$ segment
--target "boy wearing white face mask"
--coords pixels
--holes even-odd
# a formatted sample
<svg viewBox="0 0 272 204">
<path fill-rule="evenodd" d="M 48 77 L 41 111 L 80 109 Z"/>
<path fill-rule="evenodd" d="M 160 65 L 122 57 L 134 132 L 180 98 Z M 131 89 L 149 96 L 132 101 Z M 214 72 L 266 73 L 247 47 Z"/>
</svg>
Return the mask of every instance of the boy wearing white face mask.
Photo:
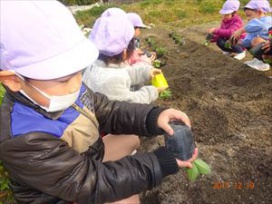
<svg viewBox="0 0 272 204">
<path fill-rule="evenodd" d="M 153 152 L 137 154 L 129 156 L 139 144 L 139 138 L 128 134 L 151 136 L 162 134 L 166 131 L 170 136 L 174 133 L 168 122 L 174 120 L 179 120 L 190 126 L 189 118 L 182 111 L 139 104 L 130 104 L 125 102 L 109 101 L 103 94 L 95 94 L 83 84 L 81 71 L 95 60 L 98 55 L 98 50 L 89 40 L 85 38 L 68 9 L 57 1 L 0 1 L 1 16 L 0 29 L 1 34 L 0 49 L 1 62 L 0 73 L 0 82 L 5 86 L 6 92 L 1 109 L 0 159 L 10 176 L 10 185 L 17 203 L 57 203 L 61 204 L 76 203 L 80 204 L 113 202 L 122 203 L 140 203 L 138 193 L 156 186 L 162 182 L 162 178 L 175 173 L 182 167 L 192 167 L 191 163 L 197 156 L 197 148 L 192 157 L 187 161 L 182 161 L 175 158 L 172 152 L 162 146 Z M 114 134 L 105 136 L 102 140 L 99 134 L 100 130 Z"/>
<path fill-rule="evenodd" d="M 74 92 L 64 95 L 59 95 L 61 96 L 55 95 L 50 95 L 46 93 L 39 88 L 36 87 L 30 79 L 26 78 L 15 72 L 14 73 L 27 84 L 31 86 L 35 90 L 32 90 L 31 94 L 33 94 L 33 91 L 38 92 L 41 97 L 42 94 L 42 96 L 47 102 L 43 103 L 46 104 L 42 106 L 43 102 L 41 102 L 41 104 L 38 103 L 29 96 L 23 89 L 19 90 L 20 94 L 21 93 L 31 101 L 35 104 L 39 106 L 48 112 L 52 112 L 61 111 L 66 109 L 73 105 L 77 98 L 78 98 L 80 91 L 79 87 L 78 90 Z M 47 82 L 49 87 L 54 87 L 54 85 L 52 86 L 50 82 Z M 63 80 L 67 80 L 70 78 L 66 78 L 64 79 L 60 79 Z M 72 87 L 75 88 L 73 83 L 71 83 Z M 40 97 L 36 100 L 38 101 Z M 71 78 L 73 77 L 72 75 Z"/>
</svg>

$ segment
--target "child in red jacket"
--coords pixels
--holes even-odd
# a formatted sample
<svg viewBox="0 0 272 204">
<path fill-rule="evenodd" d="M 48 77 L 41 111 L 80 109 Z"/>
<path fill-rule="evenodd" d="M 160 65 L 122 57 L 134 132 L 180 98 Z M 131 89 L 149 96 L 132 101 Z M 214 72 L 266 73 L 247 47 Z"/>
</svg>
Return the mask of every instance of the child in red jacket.
<svg viewBox="0 0 272 204">
<path fill-rule="evenodd" d="M 232 56 L 236 59 L 240 60 L 244 58 L 246 53 L 244 48 L 240 45 L 233 45 L 230 41 L 230 37 L 232 36 L 233 32 L 243 27 L 243 22 L 241 18 L 237 13 L 238 8 L 239 10 L 240 2 L 237 0 L 227 0 L 224 4 L 222 8 L 219 13 L 224 16 L 221 22 L 221 26 L 218 28 L 211 28 L 206 31 L 213 36 L 211 40 L 211 42 L 216 42 L 217 46 L 222 50 L 223 50 L 223 54 Z M 246 36 L 244 34 L 240 36 L 240 39 L 242 39 Z"/>
</svg>

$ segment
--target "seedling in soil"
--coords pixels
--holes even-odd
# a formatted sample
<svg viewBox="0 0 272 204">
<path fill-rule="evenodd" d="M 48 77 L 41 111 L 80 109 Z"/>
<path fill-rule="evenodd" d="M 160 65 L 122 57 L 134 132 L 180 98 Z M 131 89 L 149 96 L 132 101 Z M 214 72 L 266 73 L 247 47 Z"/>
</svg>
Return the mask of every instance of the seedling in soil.
<svg viewBox="0 0 272 204">
<path fill-rule="evenodd" d="M 166 148 L 172 152 L 176 158 L 181 159 L 179 160 L 185 161 L 191 158 L 195 149 L 195 144 L 193 138 L 194 136 L 192 131 L 191 128 L 185 125 L 178 121 L 170 122 L 170 126 L 174 129 L 174 134 L 169 136 L 166 132 L 164 136 L 165 140 L 165 144 Z M 195 181 L 199 175 L 200 174 L 207 174 L 211 172 L 211 170 L 208 164 L 198 157 L 192 164 L 193 166 L 191 169 L 187 168 L 188 179 L 191 181 Z"/>
<path fill-rule="evenodd" d="M 180 44 L 181 42 L 181 38 L 176 38 L 175 40 L 175 44 Z"/>
<path fill-rule="evenodd" d="M 171 32 L 170 34 L 169 32 L 169 37 L 173 39 L 174 41 L 178 36 L 176 32 Z"/>
<path fill-rule="evenodd" d="M 159 94 L 159 98 L 164 99 L 168 99 L 172 97 L 172 94 L 170 89 L 167 89 L 163 91 Z"/>
<path fill-rule="evenodd" d="M 160 68 L 166 65 L 167 64 L 165 60 L 161 60 L 157 59 L 153 61 L 152 64 L 155 68 Z"/>
<path fill-rule="evenodd" d="M 174 40 L 175 44 L 184 45 L 185 44 L 185 40 L 183 36 L 180 36 L 176 33 L 175 32 L 171 32 L 170 34 L 169 32 L 169 37 L 173 39 Z"/>
<path fill-rule="evenodd" d="M 210 42 L 206 40 L 205 40 L 203 44 L 206 46 L 209 46 L 210 44 Z"/>
<path fill-rule="evenodd" d="M 165 53 L 166 51 L 167 50 L 163 47 L 157 47 L 155 50 L 156 53 L 158 58 L 162 57 Z"/>
<path fill-rule="evenodd" d="M 209 174 L 211 171 L 210 167 L 206 162 L 205 163 L 202 159 L 198 158 L 191 164 L 193 164 L 193 168 L 189 169 L 189 168 L 187 169 L 188 179 L 191 181 L 195 181 L 199 175 L 200 174 Z"/>
<path fill-rule="evenodd" d="M 213 34 L 212 33 L 208 33 L 203 44 L 206 46 L 210 45 L 210 42 L 213 37 Z"/>
<path fill-rule="evenodd" d="M 231 49 L 232 46 L 230 41 L 226 41 L 224 45 L 225 48 L 230 49 Z"/>
<path fill-rule="evenodd" d="M 152 38 L 147 38 L 145 39 L 149 46 L 154 47 L 155 45 L 155 40 Z"/>
<path fill-rule="evenodd" d="M 177 44 L 181 45 L 181 46 L 185 44 L 185 39 L 183 37 L 179 37 L 175 39 L 175 44 Z"/>
<path fill-rule="evenodd" d="M 161 66 L 161 61 L 157 59 L 153 61 L 152 65 L 156 68 L 160 68 Z"/>
</svg>

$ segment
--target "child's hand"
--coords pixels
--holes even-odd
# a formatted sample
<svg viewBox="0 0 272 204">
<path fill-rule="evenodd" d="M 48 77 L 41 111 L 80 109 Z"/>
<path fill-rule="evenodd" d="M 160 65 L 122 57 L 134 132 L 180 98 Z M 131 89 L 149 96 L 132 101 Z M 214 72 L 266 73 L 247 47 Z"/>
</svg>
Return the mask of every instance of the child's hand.
<svg viewBox="0 0 272 204">
<path fill-rule="evenodd" d="M 232 35 L 230 39 L 232 39 L 233 43 L 234 45 L 235 43 L 233 42 L 236 42 L 237 43 L 240 38 L 240 37 L 244 31 L 243 29 L 238 29 L 240 30 L 236 30 Z"/>
<path fill-rule="evenodd" d="M 263 46 L 262 47 L 262 51 L 263 49 L 265 54 L 266 53 L 268 52 L 272 49 L 271 44 L 271 43 L 268 39 L 268 42 L 267 40 Z"/>
<path fill-rule="evenodd" d="M 170 135 L 173 135 L 174 133 L 174 131 L 169 124 L 169 122 L 174 121 L 182 121 L 186 125 L 190 127 L 190 120 L 188 116 L 185 113 L 178 110 L 172 109 L 167 109 L 160 113 L 160 114 L 157 121 L 158 127 L 162 128 L 162 129 Z"/>
<path fill-rule="evenodd" d="M 230 44 L 232 45 L 236 45 L 238 42 L 237 38 L 236 38 L 233 36 L 231 36 L 229 40 Z"/>
<path fill-rule="evenodd" d="M 214 32 L 216 28 L 211 28 L 207 30 L 207 33 L 213 33 Z"/>
<path fill-rule="evenodd" d="M 144 52 L 140 49 L 137 48 L 136 51 L 138 55 L 144 55 Z"/>
<path fill-rule="evenodd" d="M 167 89 L 167 87 L 157 87 L 158 94 L 159 93 L 160 93 Z"/>
<path fill-rule="evenodd" d="M 150 53 L 151 55 L 149 58 L 151 62 L 155 60 L 156 58 L 156 52 L 152 52 Z"/>
<path fill-rule="evenodd" d="M 161 70 L 156 68 L 152 68 L 150 71 L 150 78 L 153 79 L 156 74 L 160 74 L 163 72 Z"/>
<path fill-rule="evenodd" d="M 176 160 L 179 167 L 182 168 L 186 167 L 190 168 L 194 167 L 192 166 L 192 162 L 198 157 L 198 148 L 195 148 L 192 158 L 188 159 L 190 160 L 184 161 L 177 159 Z"/>
</svg>

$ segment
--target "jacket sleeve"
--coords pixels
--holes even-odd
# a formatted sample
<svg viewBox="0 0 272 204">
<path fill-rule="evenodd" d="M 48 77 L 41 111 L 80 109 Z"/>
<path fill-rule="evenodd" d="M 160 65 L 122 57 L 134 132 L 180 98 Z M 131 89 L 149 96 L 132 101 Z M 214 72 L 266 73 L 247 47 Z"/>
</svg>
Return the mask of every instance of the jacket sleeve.
<svg viewBox="0 0 272 204">
<path fill-rule="evenodd" d="M 240 22 L 239 19 L 237 19 L 227 28 L 222 28 L 222 27 L 215 30 L 214 33 L 214 34 L 219 36 L 223 38 L 228 38 L 226 39 L 230 38 L 234 31 L 239 30 L 237 29 L 241 28 L 242 24 L 241 20 Z"/>
<path fill-rule="evenodd" d="M 126 69 L 129 75 L 131 80 L 131 84 L 133 85 L 142 84 L 150 81 L 150 71 L 153 67 L 150 65 L 146 63 L 142 62 L 138 62 L 134 64 L 127 68 Z"/>
<path fill-rule="evenodd" d="M 100 90 L 103 86 L 103 92 L 109 99 L 113 100 L 126 101 L 131 103 L 135 102 L 136 103 L 149 103 L 153 101 L 158 98 L 158 93 L 157 89 L 153 86 L 143 86 L 140 90 L 136 91 L 134 91 L 130 90 L 130 88 L 129 81 L 127 80 L 122 76 L 116 76 L 113 78 L 111 78 L 101 85 Z"/>
<path fill-rule="evenodd" d="M 89 155 L 79 154 L 65 142 L 53 136 L 43 133 L 34 132 L 29 134 L 16 137 L 5 141 L 1 143 L 0 158 L 13 179 L 22 184 L 38 190 L 52 196 L 60 198 L 67 201 L 79 203 L 99 203 L 112 202 L 139 193 L 144 190 L 149 189 L 159 184 L 162 179 L 162 175 L 160 165 L 156 156 L 154 153 L 140 153 L 132 156 L 128 156 L 120 160 L 113 162 L 107 162 L 103 163 L 92 159 Z"/>
<path fill-rule="evenodd" d="M 262 31 L 264 27 L 264 26 L 263 22 L 258 19 L 252 19 L 252 21 L 251 19 L 245 27 L 246 32 L 249 33 L 257 33 Z"/>
<path fill-rule="evenodd" d="M 116 134 L 134 134 L 139 135 L 150 136 L 156 134 L 158 135 L 161 134 L 161 131 L 153 132 L 153 130 L 157 128 L 157 117 L 151 126 L 150 124 L 148 129 L 147 125 L 147 120 L 154 115 L 149 113 L 156 112 L 160 112 L 166 109 L 162 107 L 156 107 L 152 105 L 136 103 L 130 103 L 123 101 L 110 101 L 105 95 L 98 93 L 94 93 L 95 114 L 99 122 L 100 129 L 106 132 Z"/>
</svg>

